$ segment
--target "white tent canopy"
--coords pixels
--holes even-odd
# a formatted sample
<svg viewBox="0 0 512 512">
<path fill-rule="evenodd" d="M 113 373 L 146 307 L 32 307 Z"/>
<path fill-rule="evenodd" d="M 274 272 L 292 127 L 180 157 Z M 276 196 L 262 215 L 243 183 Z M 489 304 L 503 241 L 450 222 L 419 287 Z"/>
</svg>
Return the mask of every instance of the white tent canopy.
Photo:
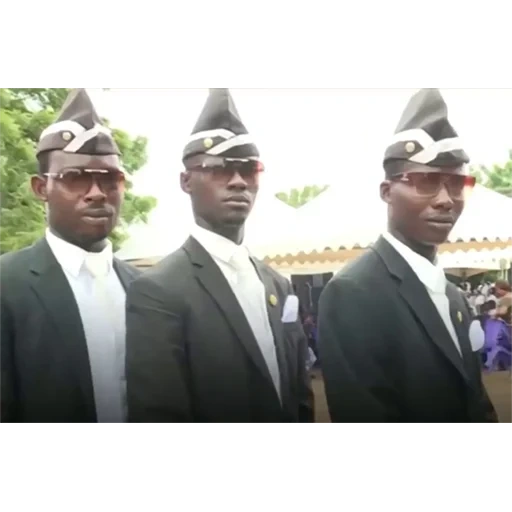
<svg viewBox="0 0 512 512">
<path fill-rule="evenodd" d="M 477 274 L 484 273 L 488 271 L 500 271 L 507 270 L 511 267 L 512 255 L 512 246 L 505 249 L 484 249 L 480 250 L 472 249 L 468 251 L 459 250 L 454 252 L 444 252 L 439 255 L 439 262 L 446 272 L 452 275 L 470 277 Z M 310 275 L 326 273 L 336 273 L 343 268 L 346 263 L 325 261 L 326 262 L 294 262 L 289 265 L 283 264 L 279 265 L 279 272 L 285 275 Z"/>
<path fill-rule="evenodd" d="M 457 251 L 453 253 L 445 253 L 440 255 L 440 261 L 447 273 L 461 277 L 469 277 L 490 271 L 500 271 L 507 270 L 511 267 L 512 253 L 512 246 L 505 249 L 490 249 L 463 251 Z"/>
<path fill-rule="evenodd" d="M 444 268 L 474 269 L 476 268 L 488 270 L 506 270 L 510 268 L 510 262 L 512 258 L 512 246 L 505 249 L 490 249 L 462 251 L 458 251 L 451 253 L 445 252 L 440 255 L 440 262 Z"/>
<path fill-rule="evenodd" d="M 257 199 L 253 210 L 247 221 L 245 230 L 246 234 L 245 238 L 245 242 L 255 256 L 262 259 L 273 249 L 288 232 L 294 231 L 297 220 L 297 210 L 278 199 L 272 194 L 268 192 L 260 194 Z"/>
<path fill-rule="evenodd" d="M 379 198 L 378 183 L 359 183 L 359 187 L 349 182 L 346 186 L 335 185 L 298 210 L 296 226 L 274 246 L 272 252 L 266 255 L 273 257 L 279 255 L 316 252 L 321 252 L 327 248 L 336 249 L 342 247 L 349 249 L 356 247 L 366 247 L 377 239 L 386 228 L 387 219 L 386 204 Z M 504 241 L 512 238 L 512 199 L 506 197 L 482 186 L 477 185 L 468 200 L 464 212 L 449 237 L 449 242 L 477 240 Z"/>
</svg>

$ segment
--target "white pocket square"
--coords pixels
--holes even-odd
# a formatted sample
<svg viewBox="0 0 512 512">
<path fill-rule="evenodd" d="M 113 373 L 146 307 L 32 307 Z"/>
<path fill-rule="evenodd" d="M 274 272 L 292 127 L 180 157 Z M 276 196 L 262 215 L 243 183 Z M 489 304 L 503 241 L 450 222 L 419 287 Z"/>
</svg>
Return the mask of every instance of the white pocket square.
<svg viewBox="0 0 512 512">
<path fill-rule="evenodd" d="M 482 328 L 479 320 L 475 320 L 470 324 L 469 334 L 469 338 L 471 343 L 472 351 L 475 352 L 480 351 L 484 347 L 485 341 L 485 334 Z"/>
<path fill-rule="evenodd" d="M 297 296 L 293 295 L 289 295 L 286 300 L 284 306 L 283 310 L 282 323 L 292 323 L 298 321 L 299 304 L 299 300 Z"/>
</svg>

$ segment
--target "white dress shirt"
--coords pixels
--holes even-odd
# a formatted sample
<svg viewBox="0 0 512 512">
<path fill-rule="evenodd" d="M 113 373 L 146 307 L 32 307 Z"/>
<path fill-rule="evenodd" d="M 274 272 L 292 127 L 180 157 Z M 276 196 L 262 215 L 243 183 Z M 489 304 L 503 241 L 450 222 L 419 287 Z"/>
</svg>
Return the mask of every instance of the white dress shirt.
<svg viewBox="0 0 512 512">
<path fill-rule="evenodd" d="M 113 256 L 111 243 L 100 253 L 90 253 L 59 238 L 47 230 L 46 238 L 53 253 L 64 272 L 72 290 L 80 313 L 88 350 L 98 422 L 117 423 L 126 421 L 125 337 L 125 291 L 113 267 Z M 98 274 L 102 274 L 95 278 L 89 268 L 94 266 L 99 269 Z"/>
<path fill-rule="evenodd" d="M 266 291 L 264 285 L 260 279 L 253 264 L 250 259 L 250 253 L 246 247 L 237 245 L 231 241 L 215 233 L 194 225 L 191 234 L 211 256 L 220 269 L 228 282 L 240 305 L 253 332 L 268 368 L 279 398 L 281 394 L 280 385 L 280 375 L 276 352 L 275 343 L 268 315 Z"/>
<path fill-rule="evenodd" d="M 382 235 L 397 251 L 406 261 L 426 288 L 428 293 L 447 329 L 459 353 L 462 355 L 459 342 L 450 314 L 450 309 L 449 300 L 446 294 L 447 280 L 443 268 L 437 264 L 433 264 L 427 259 L 415 252 L 388 232 Z"/>
</svg>

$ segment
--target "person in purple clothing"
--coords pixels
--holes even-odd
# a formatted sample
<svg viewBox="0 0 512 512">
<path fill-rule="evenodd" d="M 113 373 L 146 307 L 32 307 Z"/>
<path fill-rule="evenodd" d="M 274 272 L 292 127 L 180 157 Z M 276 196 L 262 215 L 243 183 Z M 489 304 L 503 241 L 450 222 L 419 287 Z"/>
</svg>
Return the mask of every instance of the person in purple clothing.
<svg viewBox="0 0 512 512">
<path fill-rule="evenodd" d="M 504 297 L 499 303 L 494 317 L 488 319 L 485 325 L 485 345 L 484 350 L 487 354 L 485 365 L 486 369 L 490 371 L 499 371 L 510 370 L 512 366 L 512 298 L 508 297 Z"/>
</svg>

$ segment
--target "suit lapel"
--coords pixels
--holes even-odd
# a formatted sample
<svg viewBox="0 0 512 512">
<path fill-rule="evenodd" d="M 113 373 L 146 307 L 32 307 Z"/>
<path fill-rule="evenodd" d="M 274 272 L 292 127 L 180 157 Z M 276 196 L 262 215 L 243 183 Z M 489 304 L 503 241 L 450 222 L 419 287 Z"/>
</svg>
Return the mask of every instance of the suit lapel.
<svg viewBox="0 0 512 512">
<path fill-rule="evenodd" d="M 85 335 L 80 314 L 73 292 L 61 267 L 58 263 L 45 239 L 43 239 L 33 247 L 33 261 L 30 273 L 31 286 L 47 313 L 49 320 L 52 321 L 62 341 L 62 350 L 67 350 L 74 374 L 78 380 L 84 396 L 84 402 L 88 408 L 87 415 L 92 418 L 96 418 L 95 405 L 89 357 Z"/>
<path fill-rule="evenodd" d="M 468 376 L 463 361 L 445 325 L 429 295 L 425 287 L 405 260 L 382 236 L 374 246 L 374 250 L 378 252 L 391 274 L 399 279 L 399 291 L 418 321 L 423 327 L 431 340 L 459 373 L 468 382 Z"/>
<path fill-rule="evenodd" d="M 283 294 L 278 292 L 272 277 L 262 263 L 253 259 L 253 263 L 260 278 L 264 285 L 267 310 L 270 324 L 274 339 L 280 374 L 281 395 L 283 406 L 288 402 L 288 384 L 289 380 L 288 373 L 288 366 L 286 362 L 286 355 L 283 324 L 282 319 L 282 311 L 284 304 L 280 303 L 284 300 Z M 279 302 L 272 306 L 270 297 L 281 298 Z"/>
<path fill-rule="evenodd" d="M 135 278 L 137 274 L 136 273 L 135 269 L 130 268 L 128 265 L 120 261 L 116 258 L 114 258 L 113 265 L 116 273 L 125 291 L 126 291 L 131 283 Z"/>
<path fill-rule="evenodd" d="M 271 376 L 256 339 L 253 332 L 239 303 L 228 282 L 210 255 L 194 238 L 190 237 L 184 245 L 184 249 L 189 255 L 194 266 L 197 279 L 215 302 L 253 362 L 262 375 L 272 382 Z"/>
<path fill-rule="evenodd" d="M 471 323 L 471 319 L 463 298 L 461 294 L 454 285 L 448 284 L 446 289 L 446 293 L 450 303 L 450 314 L 459 342 L 466 371 L 470 374 L 471 372 L 473 355 L 471 346 L 471 342 L 469 338 L 469 328 Z"/>
</svg>

